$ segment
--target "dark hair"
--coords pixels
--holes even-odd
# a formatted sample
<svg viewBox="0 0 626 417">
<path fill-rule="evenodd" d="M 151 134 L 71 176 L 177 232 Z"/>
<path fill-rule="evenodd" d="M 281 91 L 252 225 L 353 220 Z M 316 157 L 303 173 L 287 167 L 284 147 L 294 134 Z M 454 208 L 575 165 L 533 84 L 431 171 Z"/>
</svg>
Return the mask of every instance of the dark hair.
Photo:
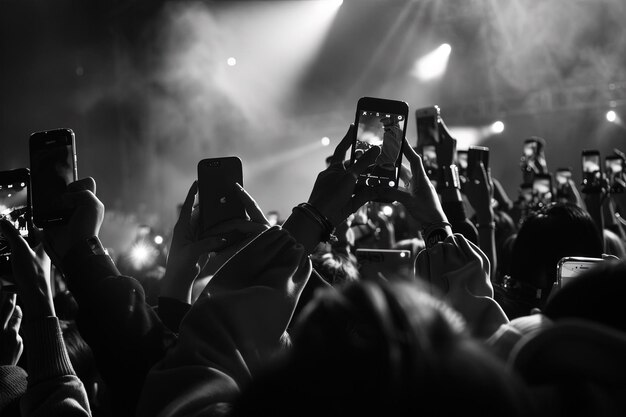
<svg viewBox="0 0 626 417">
<path fill-rule="evenodd" d="M 603 249 L 601 236 L 592 219 L 586 211 L 571 203 L 554 203 L 526 218 L 521 226 L 514 243 L 511 261 L 511 279 L 542 290 L 542 300 L 546 299 L 553 284 L 556 280 L 556 268 L 560 259 L 567 256 L 601 257 Z"/>
<path fill-rule="evenodd" d="M 381 282 L 354 282 L 338 290 L 323 291 L 306 309 L 293 337 L 293 348 L 277 366 L 253 382 L 235 405 L 235 416 L 286 416 L 439 415 L 524 415 L 526 403 L 523 390 L 514 376 L 505 371 L 504 365 L 488 353 L 484 347 L 465 332 L 463 319 L 445 303 L 422 290 L 417 283 Z"/>
</svg>

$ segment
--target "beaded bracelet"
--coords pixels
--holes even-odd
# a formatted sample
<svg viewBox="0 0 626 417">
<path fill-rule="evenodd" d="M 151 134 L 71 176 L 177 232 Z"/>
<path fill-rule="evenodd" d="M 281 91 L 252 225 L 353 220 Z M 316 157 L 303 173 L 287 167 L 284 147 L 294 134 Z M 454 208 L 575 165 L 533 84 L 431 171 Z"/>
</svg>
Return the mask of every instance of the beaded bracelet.
<svg viewBox="0 0 626 417">
<path fill-rule="evenodd" d="M 321 240 L 326 242 L 329 241 L 335 242 L 339 240 L 333 234 L 335 229 L 331 222 L 321 213 L 315 207 L 308 203 L 302 203 L 293 208 L 293 210 L 301 211 L 314 221 L 319 224 L 323 231 L 322 238 Z"/>
</svg>

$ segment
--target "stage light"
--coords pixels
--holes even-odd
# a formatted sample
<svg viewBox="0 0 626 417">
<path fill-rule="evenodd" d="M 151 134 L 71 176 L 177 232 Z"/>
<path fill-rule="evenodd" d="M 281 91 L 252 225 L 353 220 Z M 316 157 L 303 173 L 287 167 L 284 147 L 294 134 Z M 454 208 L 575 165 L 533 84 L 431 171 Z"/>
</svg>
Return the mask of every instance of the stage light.
<svg viewBox="0 0 626 417">
<path fill-rule="evenodd" d="M 505 126 L 503 122 L 501 121 L 495 121 L 491 126 L 491 132 L 494 134 L 499 134 L 503 132 L 505 128 Z"/>
<path fill-rule="evenodd" d="M 229 57 L 227 60 L 227 65 L 230 66 L 234 66 L 238 63 L 237 62 L 236 58 L 232 57 Z"/>
<path fill-rule="evenodd" d="M 157 234 L 154 238 L 154 243 L 158 245 L 160 245 L 162 244 L 164 240 L 162 236 L 158 235 Z"/>
<path fill-rule="evenodd" d="M 445 72 L 452 48 L 449 44 L 445 43 L 434 50 L 418 59 L 415 64 L 412 73 L 415 76 L 421 81 L 429 81 L 441 77 Z"/>
<path fill-rule="evenodd" d="M 611 110 L 606 113 L 606 117 L 607 121 L 614 123 L 617 119 L 617 115 L 615 111 Z"/>
<path fill-rule="evenodd" d="M 139 241 L 133 245 L 130 251 L 130 260 L 134 268 L 138 270 L 142 269 L 149 266 L 153 265 L 158 255 L 157 249 L 150 245 L 145 242 Z"/>
<path fill-rule="evenodd" d="M 390 206 L 386 205 L 382 207 L 382 211 L 385 216 L 390 217 L 393 213 L 393 208 Z"/>
<path fill-rule="evenodd" d="M 322 147 L 323 146 L 329 146 L 330 144 L 330 139 L 327 137 L 323 137 L 321 140 Z"/>
</svg>

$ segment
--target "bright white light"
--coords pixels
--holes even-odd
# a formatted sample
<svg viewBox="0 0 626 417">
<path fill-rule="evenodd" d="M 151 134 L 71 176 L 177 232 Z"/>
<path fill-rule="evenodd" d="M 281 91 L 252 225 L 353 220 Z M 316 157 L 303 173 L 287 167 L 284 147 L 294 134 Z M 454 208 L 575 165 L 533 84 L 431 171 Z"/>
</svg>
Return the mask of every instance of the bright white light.
<svg viewBox="0 0 626 417">
<path fill-rule="evenodd" d="M 611 122 L 615 122 L 617 119 L 617 115 L 615 111 L 611 110 L 606 113 L 606 117 L 607 121 Z"/>
<path fill-rule="evenodd" d="M 495 134 L 499 134 L 503 132 L 505 128 L 505 126 L 503 122 L 501 121 L 495 121 L 491 126 L 491 131 Z"/>
<path fill-rule="evenodd" d="M 141 269 L 155 262 L 157 256 L 157 252 L 155 248 L 151 246 L 144 242 L 138 242 L 130 249 L 130 259 L 132 264 L 135 269 Z"/>
<path fill-rule="evenodd" d="M 227 60 L 227 65 L 230 66 L 234 66 L 238 63 L 237 62 L 236 58 L 232 57 L 229 57 Z"/>
<path fill-rule="evenodd" d="M 434 50 L 418 59 L 415 64 L 412 73 L 415 76 L 421 81 L 429 81 L 441 77 L 445 72 L 452 48 L 449 44 L 445 43 Z"/>
<path fill-rule="evenodd" d="M 327 14 L 331 14 L 337 11 L 342 4 L 343 4 L 343 0 L 319 0 L 317 1 L 318 5 L 318 8 L 320 15 Z"/>
<path fill-rule="evenodd" d="M 154 240 L 155 244 L 160 245 L 162 244 L 164 240 L 162 236 L 158 235 L 157 234 L 154 238 Z"/>
<path fill-rule="evenodd" d="M 392 207 L 385 205 L 387 206 L 383 206 L 382 209 L 383 214 L 389 217 L 390 216 L 393 214 L 393 210 Z"/>
<path fill-rule="evenodd" d="M 322 147 L 323 146 L 329 146 L 330 144 L 330 139 L 327 137 L 323 137 L 321 140 Z"/>
</svg>

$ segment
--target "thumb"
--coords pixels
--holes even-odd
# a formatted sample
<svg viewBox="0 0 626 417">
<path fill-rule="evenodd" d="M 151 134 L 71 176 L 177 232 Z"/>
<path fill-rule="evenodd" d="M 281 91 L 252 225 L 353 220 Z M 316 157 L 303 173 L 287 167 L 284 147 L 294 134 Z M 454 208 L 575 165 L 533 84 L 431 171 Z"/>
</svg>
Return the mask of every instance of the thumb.
<svg viewBox="0 0 626 417">
<path fill-rule="evenodd" d="M 96 185 L 95 180 L 91 177 L 87 177 L 82 179 L 81 179 L 68 184 L 67 189 L 68 192 L 74 192 L 86 190 L 91 191 L 94 195 L 96 192 Z"/>
</svg>

